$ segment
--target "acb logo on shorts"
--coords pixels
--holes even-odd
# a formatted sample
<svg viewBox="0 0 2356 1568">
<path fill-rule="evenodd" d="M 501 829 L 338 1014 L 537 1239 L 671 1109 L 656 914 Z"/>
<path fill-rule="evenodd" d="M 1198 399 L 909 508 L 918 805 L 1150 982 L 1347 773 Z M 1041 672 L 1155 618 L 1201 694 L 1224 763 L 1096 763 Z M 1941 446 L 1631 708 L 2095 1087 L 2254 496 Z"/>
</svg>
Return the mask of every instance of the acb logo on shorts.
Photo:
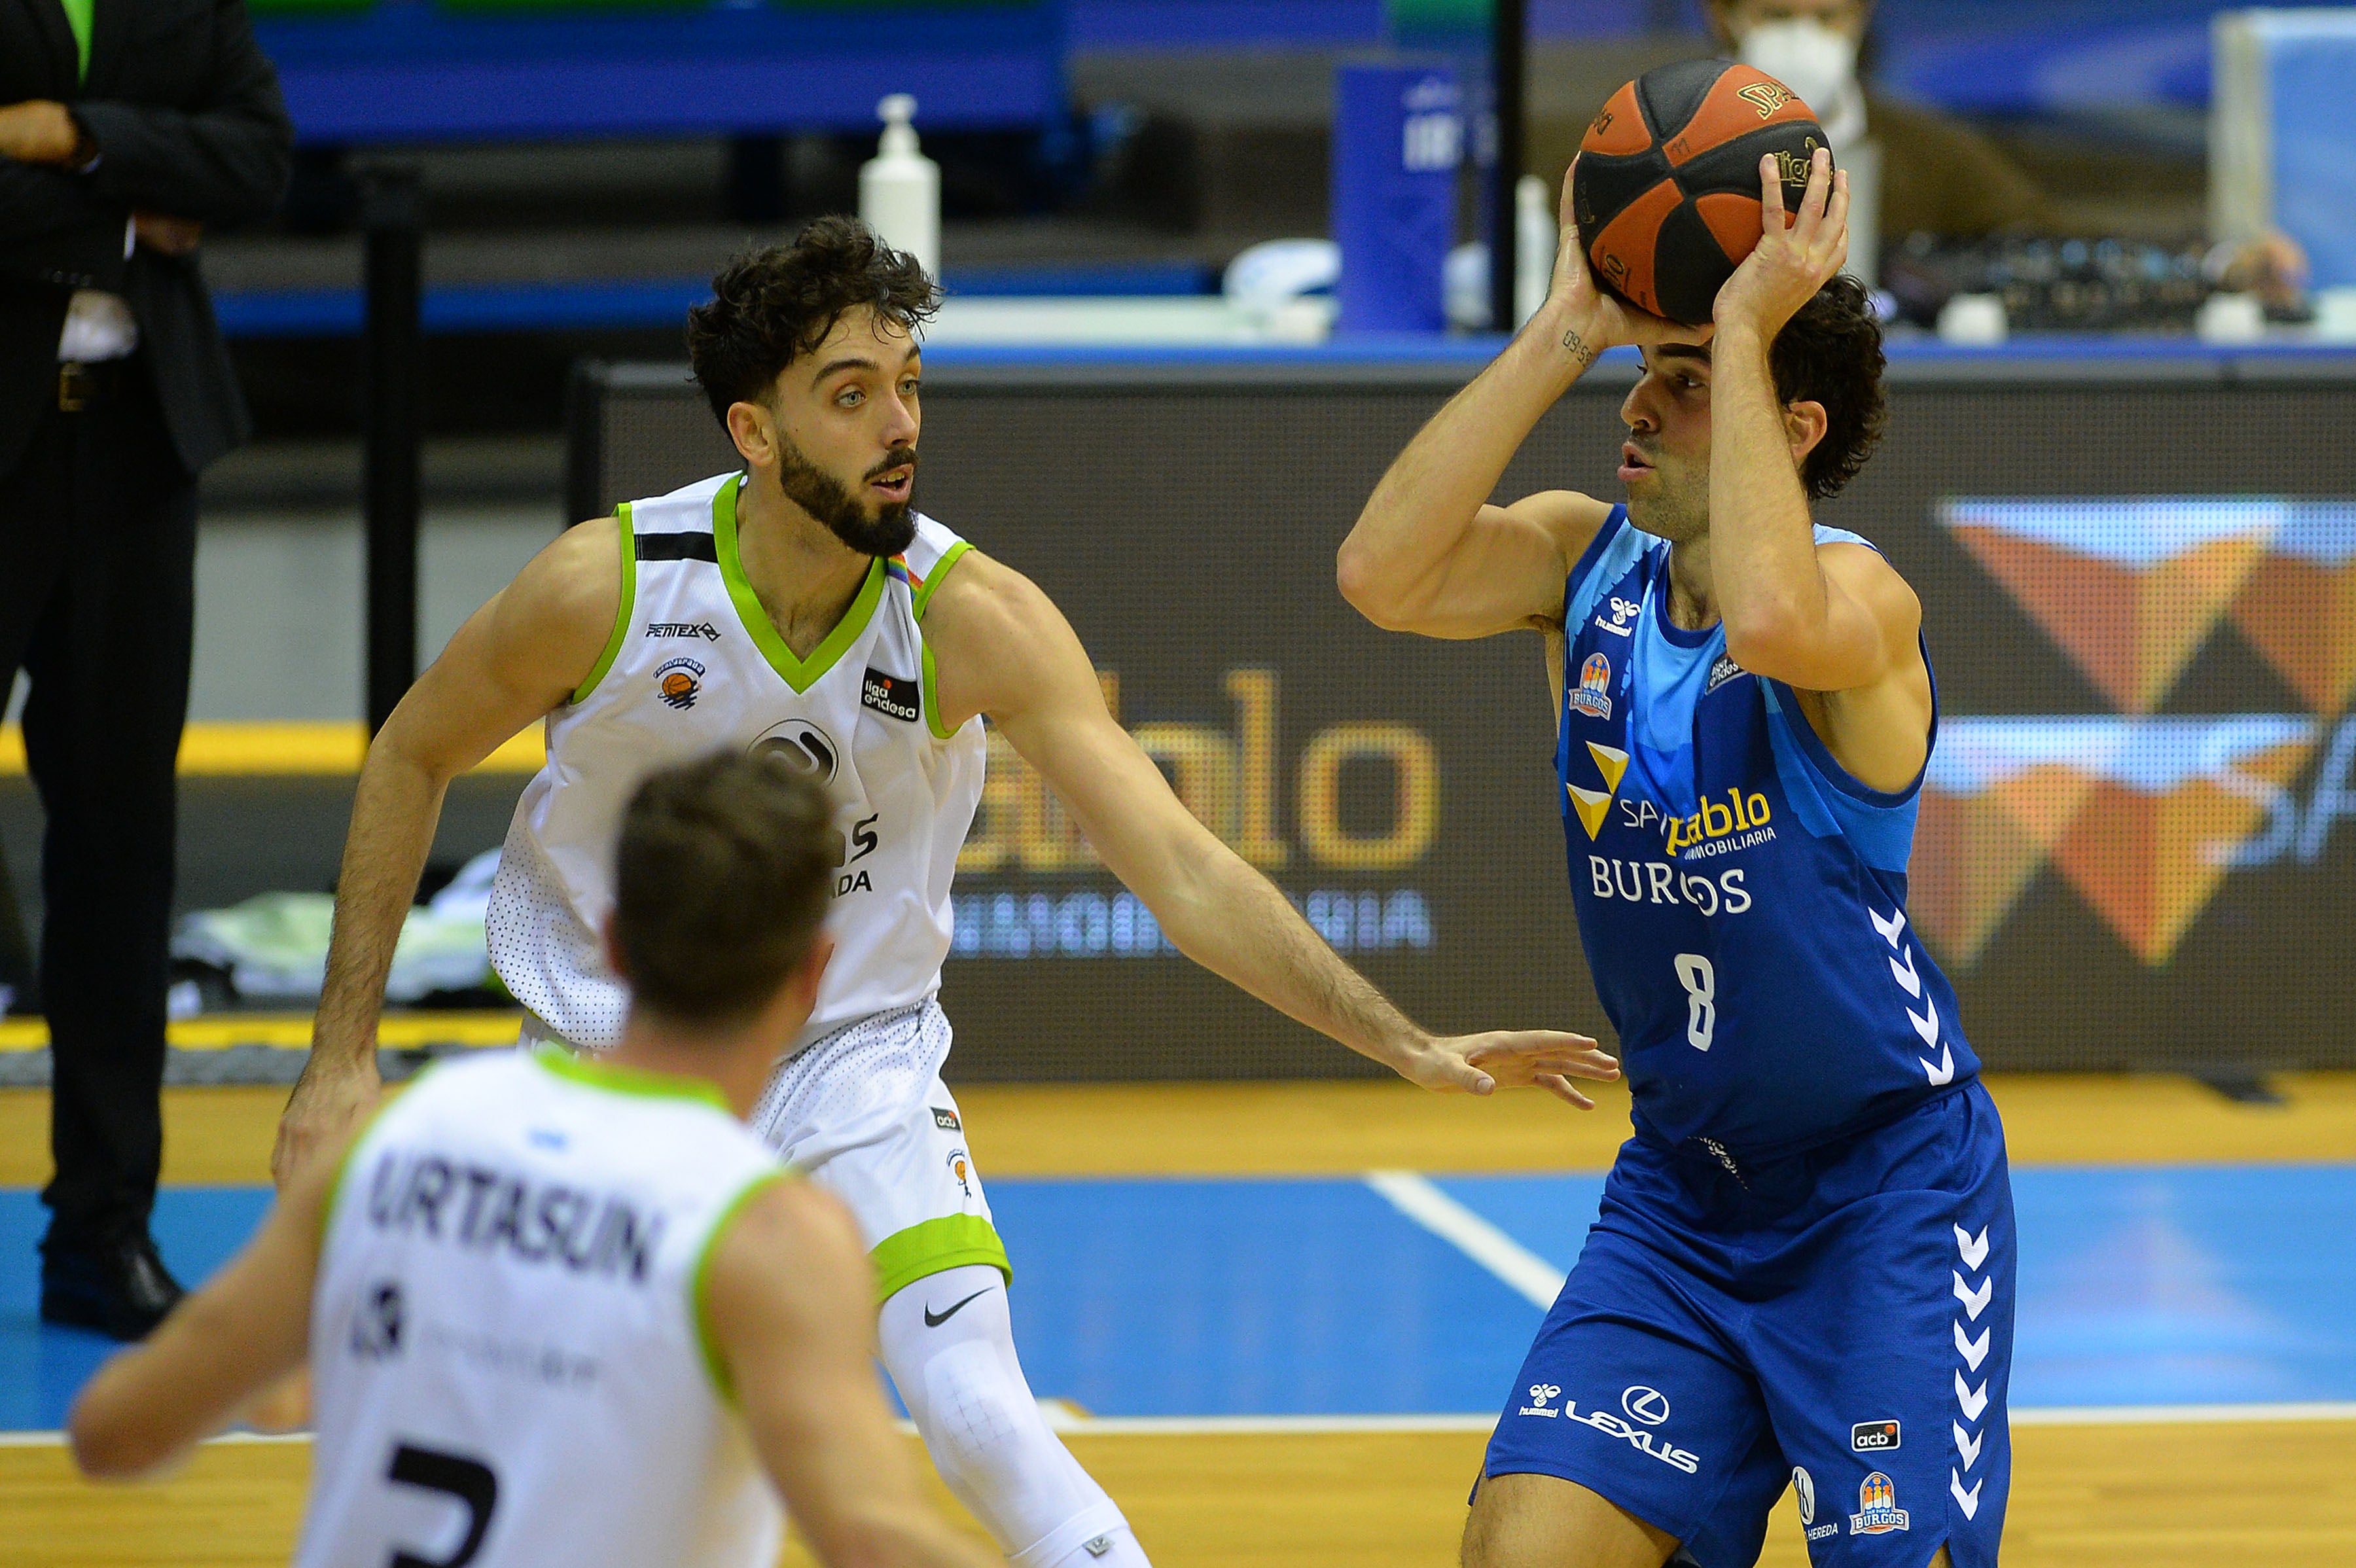
<svg viewBox="0 0 2356 1568">
<path fill-rule="evenodd" d="M 1855 1423 L 1852 1428 L 1851 1444 L 1853 1452 L 1864 1453 L 1897 1450 L 1901 1447 L 1901 1431 L 1900 1423 L 1894 1419 Z"/>
</svg>

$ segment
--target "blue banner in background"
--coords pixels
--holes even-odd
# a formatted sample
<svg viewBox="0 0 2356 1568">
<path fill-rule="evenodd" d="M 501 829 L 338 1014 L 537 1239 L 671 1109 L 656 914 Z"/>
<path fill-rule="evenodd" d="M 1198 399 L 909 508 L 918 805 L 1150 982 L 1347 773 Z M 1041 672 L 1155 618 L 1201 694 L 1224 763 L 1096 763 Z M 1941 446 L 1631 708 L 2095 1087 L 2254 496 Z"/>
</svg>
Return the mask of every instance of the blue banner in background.
<svg viewBox="0 0 2356 1568">
<path fill-rule="evenodd" d="M 1336 69 L 1331 231 L 1341 252 L 1337 331 L 1440 331 L 1446 327 L 1442 280 L 1446 258 L 1454 240 L 1457 178 L 1464 145 L 1462 94 L 1454 70 L 1445 66 L 1351 65 Z"/>
</svg>

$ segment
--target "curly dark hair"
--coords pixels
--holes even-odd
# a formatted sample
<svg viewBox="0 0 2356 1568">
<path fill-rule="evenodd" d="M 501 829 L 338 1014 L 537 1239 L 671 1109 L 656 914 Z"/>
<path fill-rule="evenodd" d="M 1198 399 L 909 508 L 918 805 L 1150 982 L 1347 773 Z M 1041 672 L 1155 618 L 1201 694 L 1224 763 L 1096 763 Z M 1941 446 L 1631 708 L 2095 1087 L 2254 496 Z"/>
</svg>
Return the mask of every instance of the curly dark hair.
<svg viewBox="0 0 2356 1568">
<path fill-rule="evenodd" d="M 1881 379 L 1885 365 L 1881 331 L 1865 286 L 1852 277 L 1839 274 L 1810 298 L 1780 331 L 1770 350 L 1770 366 L 1778 399 L 1785 404 L 1810 400 L 1823 405 L 1827 416 L 1826 433 L 1804 460 L 1801 478 L 1809 498 L 1819 500 L 1837 494 L 1860 470 L 1883 433 L 1888 410 Z"/>
<path fill-rule="evenodd" d="M 891 248 L 858 220 L 830 215 L 807 224 L 790 245 L 776 245 L 734 257 L 712 279 L 714 298 L 689 311 L 685 338 L 695 378 L 723 424 L 729 405 L 762 398 L 792 360 L 816 349 L 847 311 L 866 305 L 884 319 L 907 331 L 932 317 L 940 304 L 941 292 L 912 254 Z"/>
</svg>

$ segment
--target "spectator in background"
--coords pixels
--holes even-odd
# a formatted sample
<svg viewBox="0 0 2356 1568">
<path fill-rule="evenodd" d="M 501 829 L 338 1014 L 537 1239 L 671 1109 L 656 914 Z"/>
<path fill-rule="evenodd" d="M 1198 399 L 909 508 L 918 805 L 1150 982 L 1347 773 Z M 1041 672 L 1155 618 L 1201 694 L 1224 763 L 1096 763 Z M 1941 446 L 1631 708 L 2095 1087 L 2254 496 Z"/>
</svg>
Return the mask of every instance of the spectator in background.
<svg viewBox="0 0 2356 1568">
<path fill-rule="evenodd" d="M 1867 134 L 1880 145 L 1879 232 L 1886 240 L 1918 232 L 1969 242 L 2006 231 L 2054 235 L 2069 230 L 2049 192 L 1991 140 L 1952 116 L 1880 95 L 1863 85 L 1857 73 L 1858 54 L 1871 19 L 1874 0 L 1705 0 L 1717 41 L 1740 59 L 1781 80 L 1815 109 L 1835 148 Z M 2272 305 L 2296 304 L 2305 285 L 2307 259 L 2288 236 L 2275 234 L 2211 255 L 2211 275 L 2225 287 L 2255 290 Z"/>
<path fill-rule="evenodd" d="M 186 713 L 192 638 L 197 474 L 248 435 L 249 420 L 194 257 L 207 225 L 264 218 L 284 193 L 294 139 L 272 67 L 254 44 L 241 0 L 14 0 L 0 6 L 0 691 L 22 667 L 31 681 L 23 729 L 29 767 L 46 810 L 41 987 L 52 1040 L 54 1178 L 42 1195 L 52 1214 L 43 1250 L 41 1317 L 129 1338 L 145 1334 L 180 1296 L 147 1231 L 160 1161 L 168 927 L 174 878 L 176 757 Z"/>
</svg>

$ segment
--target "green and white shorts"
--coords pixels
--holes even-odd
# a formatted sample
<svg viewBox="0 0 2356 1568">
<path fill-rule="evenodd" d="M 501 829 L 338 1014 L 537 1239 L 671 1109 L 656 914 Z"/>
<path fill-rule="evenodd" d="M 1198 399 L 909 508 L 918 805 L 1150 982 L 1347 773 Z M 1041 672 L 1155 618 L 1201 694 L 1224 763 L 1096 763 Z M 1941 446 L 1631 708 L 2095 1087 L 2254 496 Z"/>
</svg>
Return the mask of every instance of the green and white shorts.
<svg viewBox="0 0 2356 1568">
<path fill-rule="evenodd" d="M 876 1266 L 878 1303 L 927 1276 L 967 1264 L 989 1264 L 1012 1280 L 1012 1270 L 965 1139 L 960 1110 L 938 1074 L 951 1043 L 951 1026 L 936 999 L 868 1016 L 819 1037 L 778 1064 L 747 1122 L 789 1165 L 841 1200 L 852 1214 Z M 580 1051 L 527 1012 L 519 1043 L 526 1049 L 549 1040 Z"/>
<path fill-rule="evenodd" d="M 936 999 L 865 1018 L 827 1034 L 780 1063 L 747 1122 L 758 1136 L 850 1208 L 876 1263 L 879 1302 L 928 1275 L 968 1264 L 988 1264 L 1012 1274 L 965 1138 L 959 1108 L 938 1074 L 951 1042 L 951 1026 Z"/>
</svg>

